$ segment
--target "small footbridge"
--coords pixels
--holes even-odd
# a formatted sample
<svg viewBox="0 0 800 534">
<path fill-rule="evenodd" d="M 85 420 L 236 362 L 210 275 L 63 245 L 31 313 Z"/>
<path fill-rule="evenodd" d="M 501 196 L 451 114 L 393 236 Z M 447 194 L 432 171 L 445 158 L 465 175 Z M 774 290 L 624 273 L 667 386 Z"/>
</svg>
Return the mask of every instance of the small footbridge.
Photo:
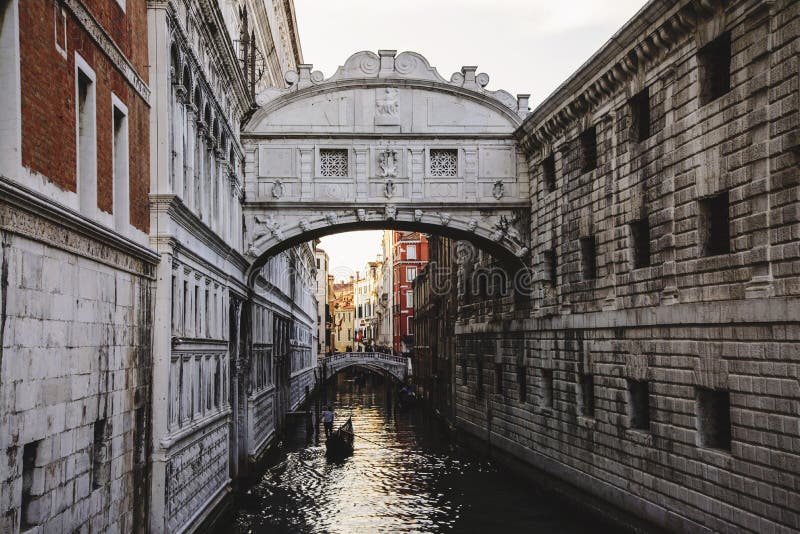
<svg viewBox="0 0 800 534">
<path fill-rule="evenodd" d="M 345 352 L 329 355 L 320 360 L 320 376 L 329 379 L 338 372 L 349 367 L 357 366 L 380 372 L 388 373 L 399 381 L 403 381 L 410 375 L 410 365 L 408 357 L 375 352 Z"/>
</svg>

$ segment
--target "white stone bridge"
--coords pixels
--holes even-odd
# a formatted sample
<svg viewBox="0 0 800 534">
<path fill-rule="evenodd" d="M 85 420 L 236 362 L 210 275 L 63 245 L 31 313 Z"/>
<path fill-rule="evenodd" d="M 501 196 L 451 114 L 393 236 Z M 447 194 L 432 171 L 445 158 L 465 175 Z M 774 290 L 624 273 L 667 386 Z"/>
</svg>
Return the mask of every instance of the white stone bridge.
<svg viewBox="0 0 800 534">
<path fill-rule="evenodd" d="M 377 54 L 367 51 L 354 54 L 328 79 L 309 65 L 299 65 L 299 71 L 286 73 L 289 89 L 268 89 L 257 96 L 259 107 L 248 120 L 241 135 L 246 152 L 244 217 L 246 230 L 245 248 L 255 271 L 273 254 L 307 240 L 352 229 L 390 229 L 422 231 L 467 240 L 510 260 L 528 255 L 530 228 L 529 170 L 514 134 L 528 111 L 528 94 L 515 97 L 504 91 L 487 91 L 489 76 L 468 65 L 445 80 L 419 53 L 382 50 Z"/>
<path fill-rule="evenodd" d="M 319 366 L 321 371 L 319 374 L 327 380 L 340 371 L 350 367 L 361 367 L 378 372 L 388 373 L 399 381 L 404 381 L 409 375 L 409 357 L 399 356 L 377 352 L 344 352 L 327 356 L 320 361 Z"/>
</svg>

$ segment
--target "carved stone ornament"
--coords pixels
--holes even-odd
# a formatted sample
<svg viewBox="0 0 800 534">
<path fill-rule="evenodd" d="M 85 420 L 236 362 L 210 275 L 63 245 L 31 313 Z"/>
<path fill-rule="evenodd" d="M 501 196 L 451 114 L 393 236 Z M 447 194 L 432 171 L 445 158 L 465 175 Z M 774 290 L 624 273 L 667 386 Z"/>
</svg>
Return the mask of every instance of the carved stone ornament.
<svg viewBox="0 0 800 534">
<path fill-rule="evenodd" d="M 448 213 L 440 213 L 439 217 L 443 226 L 448 226 L 449 224 L 451 219 L 451 215 Z"/>
<path fill-rule="evenodd" d="M 299 226 L 303 232 L 307 232 L 309 230 L 310 226 L 309 222 L 307 219 L 303 218 L 302 220 L 301 218 L 298 224 Z"/>
<path fill-rule="evenodd" d="M 281 180 L 276 180 L 273 184 L 271 193 L 274 199 L 279 199 L 284 195 L 285 191 L 285 187 Z"/>
<path fill-rule="evenodd" d="M 378 89 L 378 93 L 376 96 L 375 125 L 398 125 L 400 121 L 399 112 L 398 90 L 396 88 L 386 87 L 388 88 Z"/>
<path fill-rule="evenodd" d="M 335 225 L 338 221 L 338 215 L 334 212 L 329 212 L 325 214 L 325 218 L 330 225 Z"/>
<path fill-rule="evenodd" d="M 366 220 L 366 210 L 364 209 L 357 209 L 356 212 L 356 216 L 358 220 L 362 222 Z"/>
<path fill-rule="evenodd" d="M 498 180 L 494 183 L 492 193 L 495 199 L 500 200 L 504 195 L 504 184 L 502 180 Z"/>
<path fill-rule="evenodd" d="M 393 220 L 396 218 L 397 214 L 397 207 L 393 205 L 387 205 L 385 208 L 385 219 L 388 220 Z"/>
<path fill-rule="evenodd" d="M 255 218 L 256 222 L 264 226 L 265 230 L 255 235 L 257 240 L 268 232 L 272 234 L 276 239 L 281 240 L 283 239 L 283 235 L 279 225 L 272 215 L 266 217 L 256 216 Z"/>
<path fill-rule="evenodd" d="M 396 189 L 396 187 L 395 183 L 391 180 L 387 180 L 384 187 L 384 195 L 387 199 L 393 197 Z"/>
<path fill-rule="evenodd" d="M 474 232 L 478 226 L 478 222 L 475 218 L 471 218 L 473 219 L 470 219 L 468 224 L 468 228 L 470 232 Z"/>
<path fill-rule="evenodd" d="M 423 210 L 419 209 L 415 209 L 414 214 L 414 219 L 416 222 L 420 222 L 422 218 L 423 214 Z"/>
<path fill-rule="evenodd" d="M 397 177 L 398 173 L 397 166 L 397 155 L 396 151 L 390 149 L 386 149 L 379 154 L 379 159 L 380 177 L 387 178 L 392 178 Z"/>
</svg>

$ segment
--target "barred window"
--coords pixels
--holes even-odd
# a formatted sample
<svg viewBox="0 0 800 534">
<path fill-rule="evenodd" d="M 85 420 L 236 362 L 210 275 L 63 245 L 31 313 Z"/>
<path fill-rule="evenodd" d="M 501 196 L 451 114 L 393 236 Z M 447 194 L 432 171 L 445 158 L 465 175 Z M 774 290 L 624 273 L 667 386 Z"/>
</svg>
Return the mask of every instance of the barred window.
<svg viewBox="0 0 800 534">
<path fill-rule="evenodd" d="M 319 153 L 320 161 L 320 176 L 325 177 L 348 177 L 348 149 L 320 149 Z"/>
<path fill-rule="evenodd" d="M 456 177 L 458 168 L 458 154 L 456 149 L 435 149 L 430 151 L 430 175 L 437 177 Z"/>
</svg>

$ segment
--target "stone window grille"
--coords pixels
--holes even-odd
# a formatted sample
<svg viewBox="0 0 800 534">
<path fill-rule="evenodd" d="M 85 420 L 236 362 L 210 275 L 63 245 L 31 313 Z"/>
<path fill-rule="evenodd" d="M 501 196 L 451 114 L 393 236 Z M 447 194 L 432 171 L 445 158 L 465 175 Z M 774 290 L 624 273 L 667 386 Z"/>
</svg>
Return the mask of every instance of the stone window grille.
<svg viewBox="0 0 800 534">
<path fill-rule="evenodd" d="M 731 39 L 730 32 L 726 32 L 698 50 L 698 77 L 700 85 L 699 97 L 701 105 L 707 104 L 729 92 L 731 88 Z"/>
<path fill-rule="evenodd" d="M 552 154 L 543 160 L 541 164 L 542 170 L 543 181 L 545 192 L 549 193 L 555 191 L 556 185 L 555 156 Z"/>
<path fill-rule="evenodd" d="M 542 369 L 542 404 L 543 408 L 552 409 L 554 404 L 554 374 L 552 369 Z"/>
<path fill-rule="evenodd" d="M 631 110 L 633 134 L 635 141 L 641 142 L 647 139 L 651 134 L 650 100 L 649 89 L 645 88 L 630 99 L 629 104 Z"/>
<path fill-rule="evenodd" d="M 595 126 L 591 126 L 579 135 L 580 149 L 580 154 L 581 172 L 589 172 L 597 167 L 597 136 Z"/>
<path fill-rule="evenodd" d="M 649 400 L 650 396 L 649 389 L 649 382 L 629 379 L 627 385 L 630 409 L 630 424 L 631 428 L 639 430 L 650 430 L 650 421 Z"/>
<path fill-rule="evenodd" d="M 578 402 L 580 415 L 585 417 L 594 418 L 595 414 L 594 391 L 594 376 L 589 373 L 580 373 L 578 376 Z"/>
<path fill-rule="evenodd" d="M 714 196 L 699 200 L 699 235 L 702 248 L 702 256 L 712 256 L 730 253 L 730 238 L 729 193 L 725 191 Z"/>
<path fill-rule="evenodd" d="M 633 268 L 635 269 L 650 266 L 651 262 L 650 256 L 651 252 L 650 245 L 650 226 L 648 216 L 641 219 L 630 223 L 630 232 L 632 244 L 633 260 Z"/>
<path fill-rule="evenodd" d="M 698 437 L 698 445 L 702 447 L 730 451 L 731 444 L 730 396 L 728 391 L 697 388 L 696 397 L 696 410 Z"/>
<path fill-rule="evenodd" d="M 458 151 L 455 149 L 432 149 L 430 152 L 430 176 L 437 177 L 456 177 L 458 174 Z"/>
<path fill-rule="evenodd" d="M 525 366 L 519 365 L 517 367 L 517 377 L 519 392 L 519 398 L 520 402 L 525 403 L 527 400 L 527 381 L 526 370 Z"/>
<path fill-rule="evenodd" d="M 597 263 L 596 240 L 594 234 L 580 239 L 582 277 L 584 280 L 588 280 L 597 278 Z"/>
<path fill-rule="evenodd" d="M 320 169 L 320 176 L 325 177 L 348 177 L 348 149 L 320 149 L 319 153 Z"/>
</svg>

